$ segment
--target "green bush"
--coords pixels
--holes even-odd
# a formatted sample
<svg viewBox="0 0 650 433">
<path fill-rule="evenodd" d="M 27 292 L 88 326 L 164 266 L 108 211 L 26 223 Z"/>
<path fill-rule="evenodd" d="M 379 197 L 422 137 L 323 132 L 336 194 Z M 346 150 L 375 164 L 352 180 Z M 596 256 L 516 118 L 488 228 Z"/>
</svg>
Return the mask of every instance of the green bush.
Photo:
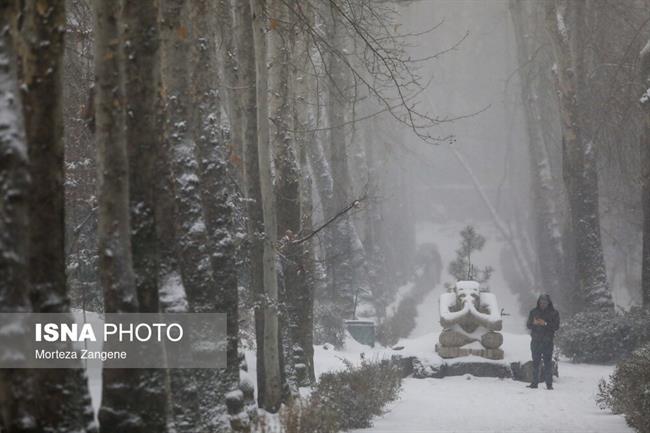
<svg viewBox="0 0 650 433">
<path fill-rule="evenodd" d="M 282 423 L 286 433 L 333 433 L 354 429 L 370 427 L 372 418 L 383 414 L 384 406 L 398 397 L 401 386 L 401 374 L 398 366 L 388 361 L 376 362 L 364 362 L 357 368 L 348 363 L 346 369 L 342 371 L 322 374 L 309 397 L 297 400 L 282 412 Z"/>
<path fill-rule="evenodd" d="M 629 358 L 619 363 L 608 381 L 600 381 L 597 402 L 602 409 L 609 408 L 616 413 L 623 413 L 629 425 L 635 428 L 642 433 L 650 433 L 650 343 L 634 352 Z"/>
<path fill-rule="evenodd" d="M 636 308 L 625 313 L 603 312 L 589 312 L 579 313 L 563 324 L 557 335 L 556 342 L 561 352 L 576 362 L 599 363 L 606 363 L 613 362 L 629 357 L 634 350 L 645 344 L 650 342 L 650 312 Z"/>
</svg>

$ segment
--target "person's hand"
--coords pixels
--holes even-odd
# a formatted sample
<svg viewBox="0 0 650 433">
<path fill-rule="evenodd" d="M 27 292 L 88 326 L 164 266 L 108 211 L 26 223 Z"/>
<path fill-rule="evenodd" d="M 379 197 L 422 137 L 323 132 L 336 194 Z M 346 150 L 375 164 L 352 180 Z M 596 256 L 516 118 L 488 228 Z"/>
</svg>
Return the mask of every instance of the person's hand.
<svg viewBox="0 0 650 433">
<path fill-rule="evenodd" d="M 539 318 L 535 318 L 533 323 L 536 325 L 540 325 L 542 326 L 546 325 L 546 323 L 543 319 Z"/>
</svg>

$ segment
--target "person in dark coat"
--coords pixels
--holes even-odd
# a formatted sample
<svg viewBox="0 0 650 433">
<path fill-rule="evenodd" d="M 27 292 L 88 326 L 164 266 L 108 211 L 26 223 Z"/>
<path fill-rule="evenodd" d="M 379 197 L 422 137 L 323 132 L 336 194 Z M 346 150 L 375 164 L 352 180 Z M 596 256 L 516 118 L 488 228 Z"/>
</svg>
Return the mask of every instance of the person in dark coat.
<svg viewBox="0 0 650 433">
<path fill-rule="evenodd" d="M 544 379 L 546 383 L 547 389 L 553 389 L 552 382 L 553 378 L 552 357 L 554 345 L 553 341 L 555 332 L 559 329 L 560 320 L 558 311 L 554 307 L 549 295 L 544 294 L 539 296 L 536 307 L 530 311 L 526 326 L 531 330 L 531 347 L 533 366 L 533 382 L 527 387 L 534 388 L 538 388 L 540 362 L 543 358 L 544 364 Z"/>
</svg>

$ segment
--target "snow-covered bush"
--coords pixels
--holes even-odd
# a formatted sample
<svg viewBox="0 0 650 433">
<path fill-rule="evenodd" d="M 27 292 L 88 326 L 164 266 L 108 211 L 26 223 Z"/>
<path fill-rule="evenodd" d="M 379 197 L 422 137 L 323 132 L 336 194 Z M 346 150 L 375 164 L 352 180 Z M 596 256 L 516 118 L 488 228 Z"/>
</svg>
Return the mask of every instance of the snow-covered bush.
<svg viewBox="0 0 650 433">
<path fill-rule="evenodd" d="M 608 381 L 600 381 L 597 402 L 602 409 L 609 408 L 616 413 L 623 413 L 629 425 L 635 428 L 642 433 L 650 433 L 650 343 L 633 353 L 629 358 L 619 363 Z"/>
<path fill-rule="evenodd" d="M 358 368 L 349 364 L 344 371 L 325 373 L 321 375 L 309 398 L 298 399 L 282 412 L 282 424 L 286 433 L 333 433 L 353 429 L 370 427 L 372 418 L 381 415 L 386 404 L 396 399 L 401 387 L 401 371 L 399 366 L 387 361 L 376 362 L 363 362 Z"/>
<path fill-rule="evenodd" d="M 297 399 L 287 406 L 281 409 L 280 416 L 283 433 L 336 433 L 340 430 L 336 412 L 332 408 L 319 406 L 310 398 L 304 399 Z"/>
<path fill-rule="evenodd" d="M 562 353 L 577 362 L 607 363 L 626 358 L 636 349 L 646 343 L 650 343 L 650 313 L 646 310 L 635 308 L 626 313 L 603 312 L 585 312 L 577 314 L 562 325 L 557 335 L 556 342 Z"/>
<path fill-rule="evenodd" d="M 322 374 L 311 398 L 322 406 L 327 407 L 337 414 L 340 430 L 370 427 L 372 417 L 382 415 L 385 404 L 397 398 L 401 385 L 401 373 L 399 367 L 387 361 L 383 361 L 378 363 L 364 362 L 358 368 L 348 364 L 346 370 Z"/>
</svg>

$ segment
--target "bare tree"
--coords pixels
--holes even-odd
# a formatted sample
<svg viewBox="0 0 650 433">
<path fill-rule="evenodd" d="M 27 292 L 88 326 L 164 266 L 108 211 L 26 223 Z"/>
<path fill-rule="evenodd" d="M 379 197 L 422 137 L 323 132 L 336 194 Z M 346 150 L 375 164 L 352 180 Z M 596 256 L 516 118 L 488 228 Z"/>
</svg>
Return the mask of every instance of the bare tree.
<svg viewBox="0 0 650 433">
<path fill-rule="evenodd" d="M 585 16 L 586 0 L 569 1 L 561 0 L 551 0 L 546 3 L 546 24 L 554 48 L 556 68 L 556 85 L 562 122 L 563 175 L 568 195 L 572 227 L 575 238 L 576 270 L 579 289 L 586 309 L 606 310 L 613 309 L 613 302 L 608 285 L 602 247 L 599 217 L 598 174 L 595 164 L 596 160 L 594 142 L 587 135 L 585 114 L 581 111 L 583 103 L 581 98 L 585 98 Z"/>
<path fill-rule="evenodd" d="M 155 155 L 161 151 L 161 135 L 158 130 L 158 118 L 159 52 L 158 8 L 156 0 L 124 1 L 122 13 L 124 53 L 124 83 L 126 103 L 125 109 L 126 145 L 128 151 L 130 211 L 132 231 L 133 266 L 135 271 L 139 308 L 142 312 L 155 312 L 159 311 L 158 290 L 158 279 L 159 265 L 158 244 L 155 229 L 156 221 L 154 213 L 156 198 L 155 189 L 157 181 L 156 160 Z"/>
<path fill-rule="evenodd" d="M 95 3 L 95 70 L 96 74 L 95 109 L 95 125 L 98 154 L 99 215 L 99 265 L 101 285 L 103 289 L 105 311 L 109 313 L 137 312 L 137 298 L 131 252 L 129 210 L 128 163 L 124 129 L 123 105 L 124 97 L 121 76 L 121 55 L 119 33 L 119 4 L 111 1 L 100 1 Z M 102 432 L 120 431 L 138 432 L 145 428 L 142 418 L 133 410 L 137 399 L 134 392 L 134 371 L 126 369 L 103 369 L 102 402 L 99 415 Z"/>
<path fill-rule="evenodd" d="M 241 165 L 243 154 L 244 131 L 242 127 L 243 123 L 244 107 L 238 97 L 239 92 L 240 62 L 240 56 L 236 44 L 237 34 L 235 24 L 235 10 L 242 5 L 233 6 L 231 0 L 218 0 L 217 7 L 218 31 L 218 38 L 223 78 L 221 88 L 225 90 L 224 94 L 225 104 L 230 126 L 230 138 L 229 157 L 234 166 L 238 181 L 243 185 L 243 172 Z"/>
<path fill-rule="evenodd" d="M 139 24 L 128 4 L 124 11 L 126 46 L 129 61 L 124 66 L 132 74 L 125 80 L 128 96 L 124 94 L 121 72 L 123 55 L 121 50 L 119 5 L 114 2 L 98 2 L 95 6 L 96 75 L 95 98 L 96 133 L 98 146 L 100 278 L 104 293 L 104 308 L 107 313 L 138 312 L 141 298 L 143 311 L 151 312 L 158 311 L 157 256 L 152 194 L 154 186 L 151 151 L 156 149 L 155 116 L 156 82 L 144 84 L 149 77 L 139 77 L 140 74 L 153 73 L 151 57 L 145 53 L 135 62 L 139 41 L 146 48 L 146 41 L 141 41 L 133 28 Z M 103 431 L 128 431 L 137 432 L 155 427 L 159 430 L 165 427 L 165 396 L 162 371 L 149 370 L 108 369 L 103 372 L 103 398 L 99 416 Z M 137 282 L 133 267 L 130 214 L 136 223 L 133 244 L 139 272 Z M 125 132 L 123 103 L 126 99 L 129 121 Z M 152 13 L 151 5 L 141 1 L 142 12 Z M 132 162 L 130 171 L 127 155 L 127 139 Z M 135 187 L 131 195 L 129 179 L 134 180 Z M 148 62 L 147 69 L 139 69 L 140 62 Z"/>
<path fill-rule="evenodd" d="M 532 186 L 536 218 L 535 237 L 539 253 L 539 274 L 544 290 L 555 296 L 559 304 L 568 307 L 569 294 L 565 292 L 571 288 L 567 284 L 566 256 L 562 243 L 562 235 L 558 213 L 557 194 L 551 171 L 551 160 L 541 123 L 540 100 L 538 88 L 543 67 L 548 65 L 539 65 L 533 57 L 538 45 L 544 43 L 531 35 L 531 30 L 536 25 L 534 5 L 529 2 L 510 1 L 510 11 L 515 32 L 521 89 L 521 97 L 524 108 L 531 166 Z"/>
<path fill-rule="evenodd" d="M 155 210 L 161 197 L 156 192 L 159 176 L 156 156 L 163 152 L 160 115 L 159 85 L 160 64 L 159 53 L 158 2 L 154 0 L 126 0 L 122 7 L 122 31 L 125 101 L 125 136 L 129 168 L 129 196 L 132 256 L 138 305 L 138 311 L 147 313 L 160 312 L 159 292 L 160 284 L 161 256 L 159 239 L 156 231 L 157 221 Z M 166 427 L 166 409 L 167 395 L 164 382 L 166 372 L 161 369 L 149 369 L 140 371 L 135 385 L 138 413 L 147 428 L 154 431 L 163 431 Z"/>
<path fill-rule="evenodd" d="M 268 19 L 265 0 L 251 0 L 253 35 L 253 44 L 255 55 L 257 123 L 257 137 L 261 202 L 264 226 L 263 263 L 263 284 L 265 297 L 263 342 L 264 368 L 263 373 L 264 393 L 263 407 L 270 412 L 277 412 L 280 407 L 282 395 L 278 319 L 278 288 L 276 266 L 277 218 L 271 166 L 272 157 L 269 127 L 268 79 L 267 60 L 267 25 Z"/>
<path fill-rule="evenodd" d="M 295 367 L 294 351 L 304 353 L 301 345 L 297 340 L 298 313 L 304 308 L 301 302 L 304 295 L 304 285 L 299 267 L 302 254 L 302 245 L 292 243 L 301 228 L 300 182 L 301 175 L 297 160 L 292 132 L 293 128 L 293 113 L 290 83 L 291 71 L 291 45 L 292 32 L 289 26 L 287 5 L 280 1 L 271 1 L 269 5 L 269 14 L 272 24 L 269 33 L 269 106 L 271 125 L 271 144 L 276 172 L 275 193 L 277 208 L 278 231 L 282 252 L 283 283 L 279 298 L 284 308 L 280 317 L 280 331 L 283 341 L 284 370 L 290 387 L 296 390 L 297 382 Z"/>
<path fill-rule="evenodd" d="M 257 371 L 265 371 L 264 342 L 264 317 L 263 304 L 264 300 L 263 261 L 264 248 L 263 241 L 264 225 L 261 186 L 259 178 L 260 169 L 258 153 L 257 120 L 256 100 L 257 96 L 256 85 L 256 71 L 253 29 L 253 17 L 250 2 L 237 0 L 234 4 L 235 14 L 235 45 L 238 53 L 239 73 L 239 81 L 235 94 L 243 113 L 240 125 L 233 124 L 233 128 L 242 129 L 244 168 L 244 177 L 248 239 L 248 264 L 250 272 L 250 285 L 254 300 L 254 313 L 256 340 L 256 362 Z M 258 405 L 262 407 L 266 392 L 266 387 L 262 375 L 257 374 L 257 391 Z"/>
<path fill-rule="evenodd" d="M 313 75 L 309 67 L 311 40 L 293 14 L 289 18 L 291 26 L 297 26 L 298 30 L 288 34 L 291 52 L 289 78 L 293 84 L 293 91 L 290 92 L 293 128 L 294 151 L 287 156 L 296 160 L 286 167 L 291 175 L 294 163 L 297 176 L 298 190 L 292 201 L 292 206 L 299 205 L 297 210 L 294 206 L 292 222 L 288 219 L 287 229 L 283 230 L 279 223 L 279 233 L 284 243 L 291 242 L 292 235 L 310 233 L 313 229 L 312 216 L 313 212 L 312 181 L 307 159 L 307 148 L 314 137 L 313 133 L 304 132 L 312 123 L 314 111 L 311 90 Z M 314 289 L 316 285 L 314 248 L 313 242 L 306 242 L 295 246 L 287 245 L 287 253 L 292 263 L 285 272 L 296 272 L 292 282 L 285 282 L 287 298 L 292 297 L 293 302 L 288 313 L 292 322 L 292 340 L 298 349 L 294 356 L 299 364 L 303 364 L 306 369 L 303 376 L 302 365 L 295 366 L 298 380 L 304 383 L 315 381 L 313 353 L 314 303 Z M 281 220 L 284 205 L 279 204 L 279 220 Z M 297 293 L 288 289 L 293 283 Z M 278 201 L 282 200 L 279 194 Z"/>
<path fill-rule="evenodd" d="M 206 251 L 209 255 L 214 280 L 213 293 L 214 311 L 227 313 L 227 365 L 225 370 L 204 371 L 207 398 L 225 414 L 225 395 L 237 387 L 239 382 L 238 337 L 238 294 L 233 213 L 233 185 L 228 172 L 228 153 L 221 120 L 222 100 L 219 90 L 217 38 L 217 8 L 209 0 L 192 1 L 190 16 L 192 27 L 192 93 L 193 98 L 192 129 L 196 147 L 200 181 L 199 185 L 204 217 L 209 241 Z"/>
</svg>

